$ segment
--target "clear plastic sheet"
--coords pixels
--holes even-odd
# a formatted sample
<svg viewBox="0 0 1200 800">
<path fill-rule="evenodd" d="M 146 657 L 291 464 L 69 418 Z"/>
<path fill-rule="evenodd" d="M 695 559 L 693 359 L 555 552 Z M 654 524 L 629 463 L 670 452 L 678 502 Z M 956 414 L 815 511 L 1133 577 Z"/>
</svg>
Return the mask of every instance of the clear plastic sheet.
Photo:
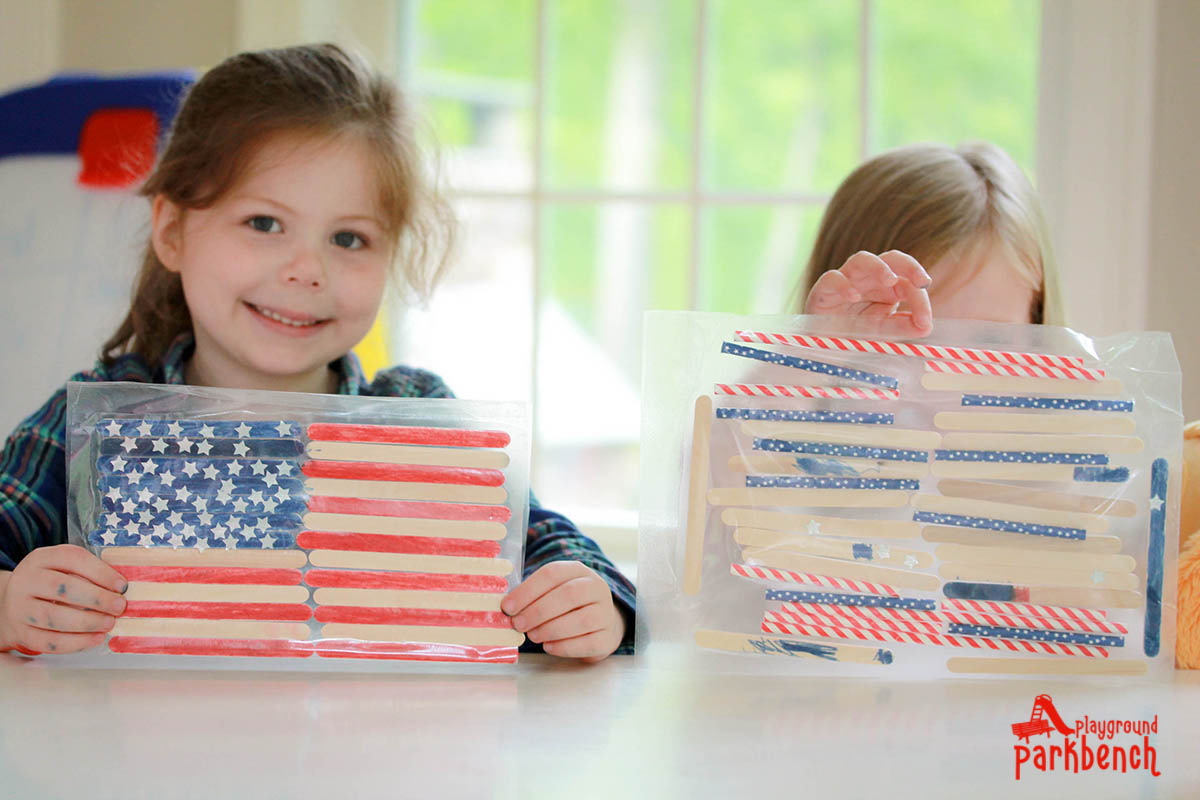
<svg viewBox="0 0 1200 800">
<path fill-rule="evenodd" d="M 928 338 L 895 344 L 864 320 L 650 311 L 646 316 L 639 568 L 638 656 L 652 665 L 723 671 L 925 679 L 949 676 L 1168 675 L 1173 666 L 1182 424 L 1179 366 L 1168 334 L 1147 332 L 1092 339 L 1067 328 L 940 320 Z"/>
<path fill-rule="evenodd" d="M 377 398 L 124 383 L 72 383 L 68 385 L 68 539 L 100 556 L 128 578 L 127 609 L 101 647 L 53 660 L 57 666 L 395 670 L 402 661 L 428 665 L 513 663 L 522 638 L 499 608 L 500 597 L 520 581 L 528 517 L 530 425 L 527 405 L 442 399 Z"/>
</svg>

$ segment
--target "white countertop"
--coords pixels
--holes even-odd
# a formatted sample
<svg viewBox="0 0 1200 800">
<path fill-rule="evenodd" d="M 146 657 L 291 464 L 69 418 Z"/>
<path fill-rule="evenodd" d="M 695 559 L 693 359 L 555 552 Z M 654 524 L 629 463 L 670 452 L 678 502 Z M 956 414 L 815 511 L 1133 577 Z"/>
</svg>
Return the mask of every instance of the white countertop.
<svg viewBox="0 0 1200 800">
<path fill-rule="evenodd" d="M 1200 673 L 1178 672 L 1170 683 L 1090 686 L 1044 681 L 902 683 L 672 673 L 644 670 L 625 657 L 588 667 L 541 657 L 523 657 L 520 666 L 499 674 L 367 674 L 74 670 L 48 669 L 44 663 L 0 654 L 0 798 L 14 798 L 347 797 L 794 797 L 1115 798 L 1200 797 Z M 1015 783 L 1012 723 L 1028 720 L 1035 695 L 1049 692 L 1063 718 L 1159 718 L 1159 734 L 1151 737 L 1162 777 L 1138 773 L 1026 774 Z"/>
</svg>

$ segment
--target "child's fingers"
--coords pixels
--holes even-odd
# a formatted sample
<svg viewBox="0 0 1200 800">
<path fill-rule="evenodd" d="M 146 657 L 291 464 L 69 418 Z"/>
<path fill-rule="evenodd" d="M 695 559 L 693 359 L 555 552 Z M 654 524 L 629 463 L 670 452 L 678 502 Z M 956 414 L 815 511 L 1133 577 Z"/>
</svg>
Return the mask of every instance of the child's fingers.
<svg viewBox="0 0 1200 800">
<path fill-rule="evenodd" d="M 901 278 L 895 288 L 900 300 L 907 303 L 912 316 L 912 322 L 919 335 L 926 335 L 932 330 L 932 313 L 928 290 L 933 280 L 916 259 L 909 255 L 900 251 L 893 250 L 884 253 L 880 256 Z"/>
<path fill-rule="evenodd" d="M 885 290 L 894 285 L 898 279 L 889 262 L 874 254 L 866 251 L 859 251 L 850 257 L 838 271 L 846 276 L 852 285 L 865 296 L 872 291 Z"/>
<path fill-rule="evenodd" d="M 125 611 L 126 599 L 120 594 L 106 590 L 76 575 L 42 568 L 29 577 L 29 583 L 26 590 L 31 597 L 76 606 L 80 608 L 96 610 L 114 616 L 118 616 Z"/>
<path fill-rule="evenodd" d="M 510 616 L 515 616 L 539 598 L 559 585 L 592 572 L 579 561 L 556 561 L 545 565 L 537 570 L 505 596 L 501 602 L 501 610 Z"/>
<path fill-rule="evenodd" d="M 605 629 L 611 622 L 615 610 L 610 606 L 606 610 L 601 603 L 595 602 L 570 611 L 533 628 L 526 632 L 527 637 L 533 642 L 544 642 L 572 638 Z"/>
<path fill-rule="evenodd" d="M 598 583 L 606 592 L 610 591 L 602 580 L 590 578 L 574 578 L 558 586 L 532 603 L 513 617 L 513 628 L 521 632 L 527 632 L 551 620 L 576 609 L 598 602 L 601 598 L 597 589 Z"/>
<path fill-rule="evenodd" d="M 92 633 L 109 631 L 115 623 L 115 617 L 93 611 L 78 609 L 41 600 L 32 600 L 27 607 L 22 609 L 22 621 L 31 627 L 47 631 L 60 632 Z"/>
<path fill-rule="evenodd" d="M 834 270 L 823 273 L 815 283 L 806 300 L 806 313 L 817 314 L 826 314 L 861 300 L 861 294 L 851 283 L 848 277 L 839 271 Z"/>
<path fill-rule="evenodd" d="M 74 652 L 96 646 L 105 640 L 106 633 L 73 633 L 53 632 L 32 628 L 26 628 L 18 643 L 18 647 L 44 654 L 51 653 L 60 654 Z"/>
<path fill-rule="evenodd" d="M 53 547 L 39 548 L 32 553 L 27 558 L 37 557 L 36 564 L 48 568 L 81 576 L 94 584 L 119 594 L 123 592 L 127 584 L 126 579 L 115 569 L 85 549 L 74 545 L 58 545 Z"/>
<path fill-rule="evenodd" d="M 546 642 L 543 646 L 544 651 L 551 655 L 568 658 L 598 659 L 607 656 L 615 649 L 616 645 L 608 631 L 602 630 L 570 638 Z"/>
<path fill-rule="evenodd" d="M 885 263 L 898 276 L 906 279 L 918 289 L 927 289 L 932 282 L 932 278 L 917 260 L 908 254 L 898 250 L 891 250 L 880 254 L 879 259 Z"/>
</svg>

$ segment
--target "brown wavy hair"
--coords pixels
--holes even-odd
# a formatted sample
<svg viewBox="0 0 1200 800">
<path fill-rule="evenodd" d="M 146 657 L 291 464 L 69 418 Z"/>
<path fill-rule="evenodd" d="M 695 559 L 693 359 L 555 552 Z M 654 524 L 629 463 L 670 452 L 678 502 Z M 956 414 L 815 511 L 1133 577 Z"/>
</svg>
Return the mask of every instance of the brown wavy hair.
<svg viewBox="0 0 1200 800">
<path fill-rule="evenodd" d="M 861 250 L 877 253 L 895 249 L 908 253 L 927 266 L 954 252 L 965 254 L 975 247 L 1001 245 L 1014 257 L 1019 277 L 1032 285 L 1035 291 L 1030 322 L 1063 325 L 1065 320 L 1059 280 L 1041 207 L 1035 191 L 1017 163 L 998 146 L 980 142 L 954 148 L 936 144 L 921 144 L 890 150 L 863 163 L 842 182 L 825 210 L 806 271 L 793 295 L 796 313 L 802 313 L 808 293 L 824 272 L 837 269 L 854 253 Z M 954 281 L 966 281 L 972 276 L 958 273 Z"/>
<path fill-rule="evenodd" d="M 454 215 L 425 174 L 416 141 L 412 114 L 395 86 L 361 59 L 330 43 L 238 54 L 207 72 L 187 93 L 156 166 L 138 192 L 149 200 L 161 195 L 183 209 L 209 208 L 238 183 L 263 141 L 283 133 L 317 137 L 355 135 L 367 143 L 378 184 L 383 224 L 399 268 L 398 287 L 410 294 L 426 299 L 447 267 L 455 232 Z M 134 285 L 130 310 L 116 331 L 103 345 L 100 360 L 109 365 L 121 354 L 134 353 L 156 366 L 173 340 L 193 327 L 179 275 L 166 269 L 148 241 Z"/>
</svg>

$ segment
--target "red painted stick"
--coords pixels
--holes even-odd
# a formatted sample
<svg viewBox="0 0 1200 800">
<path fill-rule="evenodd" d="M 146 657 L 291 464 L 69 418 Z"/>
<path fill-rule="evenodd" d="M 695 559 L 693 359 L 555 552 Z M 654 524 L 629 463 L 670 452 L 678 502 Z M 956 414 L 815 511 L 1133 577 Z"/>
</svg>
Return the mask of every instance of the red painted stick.
<svg viewBox="0 0 1200 800">
<path fill-rule="evenodd" d="M 508 588 L 506 578 L 499 576 L 365 571 L 310 569 L 305 576 L 305 583 L 313 587 L 461 591 L 491 593 L 506 592 Z"/>
<path fill-rule="evenodd" d="M 303 658 L 312 656 L 314 643 L 282 640 L 230 639 L 177 638 L 171 637 L 139 637 L 117 636 L 110 639 L 108 645 L 111 651 L 118 653 L 219 656 L 271 657 L 292 657 Z"/>
<path fill-rule="evenodd" d="M 517 647 L 495 646 L 479 646 L 410 642 L 397 643 L 383 642 L 365 642 L 357 640 L 338 639 L 316 642 L 316 652 L 320 657 L 439 661 L 464 661 L 493 663 L 516 662 L 518 653 Z"/>
<path fill-rule="evenodd" d="M 242 619 L 296 621 L 307 621 L 312 615 L 311 609 L 305 604 L 270 603 L 202 602 L 135 601 L 128 603 L 123 617 L 213 619 Z"/>
<path fill-rule="evenodd" d="M 420 465 L 314 460 L 304 463 L 301 470 L 307 477 L 340 479 L 367 480 L 489 486 L 501 486 L 504 482 L 504 474 L 499 469 L 427 466 Z"/>
<path fill-rule="evenodd" d="M 455 556 L 499 557 L 501 549 L 500 542 L 487 540 L 475 540 L 455 538 L 398 536 L 378 534 L 336 533 L 304 531 L 297 538 L 297 544 L 304 549 L 314 550 L 318 549 Z"/>
<path fill-rule="evenodd" d="M 501 448 L 507 446 L 511 440 L 510 435 L 502 431 L 471 430 L 446 428 L 319 423 L 310 425 L 307 431 L 309 439 L 320 441 L 348 441 L 353 442 L 474 447 Z"/>
<path fill-rule="evenodd" d="M 297 585 L 301 583 L 301 572 L 297 569 L 218 567 L 174 567 L 113 564 L 113 568 L 129 581 L 180 583 L 258 585 Z"/>
<path fill-rule="evenodd" d="M 309 499 L 308 510 L 314 512 L 385 516 L 424 519 L 435 519 L 508 522 L 511 512 L 506 506 L 497 506 L 449 503 L 364 499 L 319 496 Z"/>
<path fill-rule="evenodd" d="M 347 606 L 319 606 L 315 612 L 315 620 L 324 623 L 350 623 L 439 626 L 479 627 L 508 629 L 512 627 L 511 618 L 502 612 L 464 611 L 440 609 L 387 608 Z"/>
</svg>

